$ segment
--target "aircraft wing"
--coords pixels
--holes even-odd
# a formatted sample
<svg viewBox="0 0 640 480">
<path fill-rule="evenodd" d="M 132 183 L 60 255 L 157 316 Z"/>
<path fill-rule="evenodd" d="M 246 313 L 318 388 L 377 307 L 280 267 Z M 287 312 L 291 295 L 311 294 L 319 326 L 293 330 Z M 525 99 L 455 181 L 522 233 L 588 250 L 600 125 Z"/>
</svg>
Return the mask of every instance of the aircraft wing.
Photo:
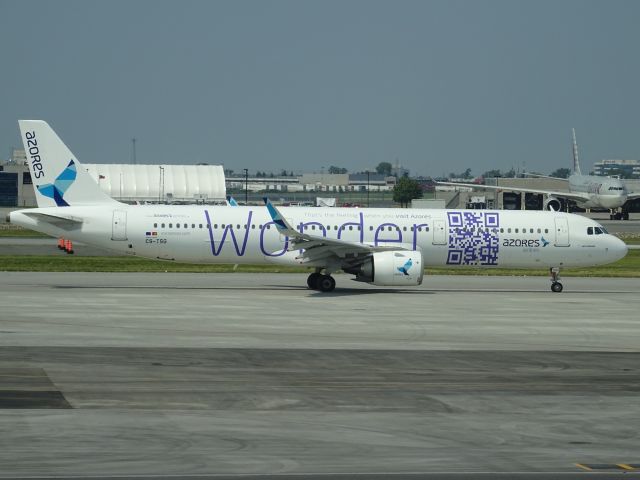
<svg viewBox="0 0 640 480">
<path fill-rule="evenodd" d="M 571 200 L 579 202 L 584 202 L 590 200 L 589 194 L 585 193 L 577 192 L 559 191 L 536 189 L 514 187 L 502 186 L 483 185 L 466 183 L 448 182 L 436 182 L 440 185 L 457 186 L 469 187 L 475 189 L 492 190 L 518 192 L 542 194 Z"/>
<path fill-rule="evenodd" d="M 634 200 L 640 198 L 640 192 L 633 192 L 627 194 L 627 200 Z"/>
<path fill-rule="evenodd" d="M 316 263 L 320 261 L 335 262 L 343 262 L 348 258 L 348 263 L 359 263 L 358 259 L 376 252 L 394 250 L 412 250 L 411 245 L 396 244 L 390 245 L 374 245 L 329 238 L 300 232 L 291 226 L 269 199 L 265 198 L 264 200 L 270 215 L 278 231 L 289 238 L 290 251 L 298 249 L 302 250 L 299 259 L 304 263 Z"/>
</svg>

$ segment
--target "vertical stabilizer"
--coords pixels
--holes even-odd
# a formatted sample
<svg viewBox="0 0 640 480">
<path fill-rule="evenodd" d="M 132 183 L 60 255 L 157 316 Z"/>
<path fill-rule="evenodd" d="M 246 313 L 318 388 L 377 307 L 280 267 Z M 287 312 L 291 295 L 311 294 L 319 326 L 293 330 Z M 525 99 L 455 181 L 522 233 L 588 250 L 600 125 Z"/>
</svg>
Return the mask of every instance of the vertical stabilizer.
<svg viewBox="0 0 640 480">
<path fill-rule="evenodd" d="M 572 129 L 573 145 L 573 173 L 579 175 L 581 175 L 581 173 L 578 155 L 578 148 L 576 138 L 575 129 Z"/>
<path fill-rule="evenodd" d="M 36 196 L 38 207 L 64 207 L 74 205 L 96 205 L 117 202 L 100 190 L 99 186 L 80 164 L 73 154 L 46 122 L 39 120 L 20 120 L 19 125 L 22 139 Z"/>
</svg>

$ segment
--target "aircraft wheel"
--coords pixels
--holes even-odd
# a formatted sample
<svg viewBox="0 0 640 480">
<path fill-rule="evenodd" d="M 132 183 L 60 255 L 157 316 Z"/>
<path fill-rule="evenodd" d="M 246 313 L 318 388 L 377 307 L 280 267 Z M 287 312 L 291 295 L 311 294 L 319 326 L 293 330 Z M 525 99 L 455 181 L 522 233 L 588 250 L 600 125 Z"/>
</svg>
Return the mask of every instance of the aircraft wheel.
<svg viewBox="0 0 640 480">
<path fill-rule="evenodd" d="M 318 289 L 318 280 L 321 275 L 320 273 L 314 272 L 309 275 L 307 279 L 307 284 L 309 289 L 316 290 Z"/>
<path fill-rule="evenodd" d="M 556 293 L 558 293 L 562 292 L 563 288 L 563 285 L 559 282 L 553 282 L 551 286 L 551 290 Z"/>
<path fill-rule="evenodd" d="M 317 289 L 323 292 L 332 292 L 335 288 L 335 280 L 329 275 L 320 275 L 317 281 Z"/>
</svg>

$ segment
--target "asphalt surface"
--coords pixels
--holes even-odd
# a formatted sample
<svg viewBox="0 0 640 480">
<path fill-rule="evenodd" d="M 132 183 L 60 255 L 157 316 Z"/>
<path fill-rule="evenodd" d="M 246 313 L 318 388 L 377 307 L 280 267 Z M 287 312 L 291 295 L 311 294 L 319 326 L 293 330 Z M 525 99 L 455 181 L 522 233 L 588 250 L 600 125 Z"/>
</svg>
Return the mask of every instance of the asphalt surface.
<svg viewBox="0 0 640 480">
<path fill-rule="evenodd" d="M 599 478 L 635 477 L 634 466 L 640 464 L 640 336 L 638 279 L 566 279 L 562 295 L 548 292 L 548 279 L 537 277 L 426 277 L 423 286 L 407 290 L 363 286 L 340 275 L 335 293 L 322 294 L 304 289 L 305 275 L 280 274 L 162 274 L 0 273 L 0 478 L 33 477 L 116 478 L 245 478 L 272 480 L 306 478 Z"/>
</svg>

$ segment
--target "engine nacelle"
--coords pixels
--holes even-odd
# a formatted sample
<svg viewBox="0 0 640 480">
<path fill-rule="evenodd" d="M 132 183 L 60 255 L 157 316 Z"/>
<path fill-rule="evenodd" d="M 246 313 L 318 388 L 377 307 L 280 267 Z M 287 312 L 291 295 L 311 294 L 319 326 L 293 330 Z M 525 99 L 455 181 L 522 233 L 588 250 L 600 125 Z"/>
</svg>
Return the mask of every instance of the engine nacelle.
<svg viewBox="0 0 640 480">
<path fill-rule="evenodd" d="M 377 252 L 367 258 L 365 262 L 356 269 L 347 272 L 356 274 L 356 280 L 380 286 L 412 286 L 421 284 L 423 277 L 423 260 L 422 253 L 418 251 L 394 250 L 396 251 L 389 251 Z"/>
<path fill-rule="evenodd" d="M 562 202 L 558 199 L 557 198 L 552 196 L 548 196 L 545 201 L 544 204 L 544 210 L 556 211 L 560 211 L 562 207 Z"/>
</svg>

